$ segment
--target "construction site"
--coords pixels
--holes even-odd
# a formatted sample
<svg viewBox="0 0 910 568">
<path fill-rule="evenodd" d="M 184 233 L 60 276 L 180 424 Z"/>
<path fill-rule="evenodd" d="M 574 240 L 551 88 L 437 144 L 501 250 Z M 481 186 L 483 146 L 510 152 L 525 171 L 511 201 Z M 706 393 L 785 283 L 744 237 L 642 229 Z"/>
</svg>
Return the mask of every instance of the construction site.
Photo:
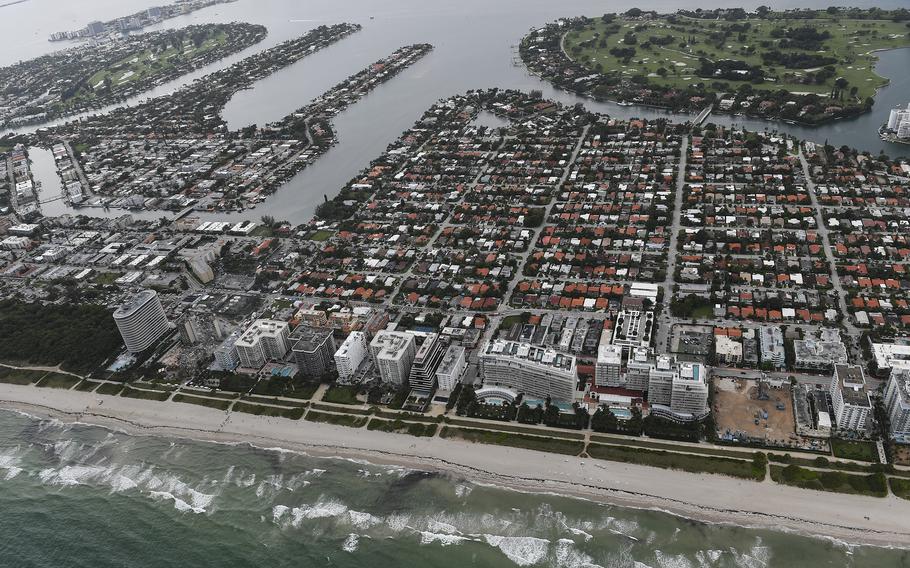
<svg viewBox="0 0 910 568">
<path fill-rule="evenodd" d="M 730 378 L 716 378 L 713 385 L 713 410 L 719 439 L 734 442 L 756 442 L 771 446 L 782 447 L 798 447 L 802 445 L 800 438 L 796 433 L 790 385 L 784 381 L 772 382 Z"/>
</svg>

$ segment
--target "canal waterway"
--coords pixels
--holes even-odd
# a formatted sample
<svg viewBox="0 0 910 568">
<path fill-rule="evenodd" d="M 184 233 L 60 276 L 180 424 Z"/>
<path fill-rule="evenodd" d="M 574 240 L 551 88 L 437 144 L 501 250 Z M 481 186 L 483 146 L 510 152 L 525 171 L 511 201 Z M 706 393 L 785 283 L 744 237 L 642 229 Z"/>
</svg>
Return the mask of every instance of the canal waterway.
<svg viewBox="0 0 910 568">
<path fill-rule="evenodd" d="M 436 46 L 432 53 L 335 118 L 339 143 L 322 158 L 296 176 L 258 208 L 228 215 L 232 219 L 256 219 L 267 214 L 296 223 L 308 221 L 325 194 L 332 196 L 414 121 L 436 100 L 471 89 L 492 87 L 541 90 L 546 97 L 570 104 L 582 102 L 590 109 L 621 118 L 662 116 L 683 121 L 692 117 L 643 107 L 624 107 L 598 102 L 558 90 L 527 71 L 518 58 L 517 45 L 528 30 L 558 18 L 582 14 L 596 16 L 606 11 L 621 12 L 639 4 L 633 1 L 605 3 L 594 0 L 555 2 L 548 0 L 468 0 L 456 3 L 430 2 L 422 0 L 391 0 L 386 2 L 317 0 L 304 3 L 293 0 L 243 1 L 215 6 L 162 23 L 152 29 L 212 22 L 244 21 L 266 25 L 270 33 L 263 42 L 156 89 L 150 95 L 164 94 L 210 72 L 323 24 L 345 21 L 361 23 L 364 30 L 237 93 L 222 112 L 231 129 L 254 124 L 261 125 L 282 118 L 353 73 L 404 44 L 426 42 Z M 893 81 L 879 92 L 873 112 L 816 128 L 713 114 L 708 121 L 726 125 L 741 125 L 753 130 L 778 129 L 803 138 L 893 155 L 910 155 L 910 147 L 882 142 L 876 132 L 893 106 L 910 102 L 910 49 L 881 52 L 877 72 Z M 115 10 L 107 0 L 80 1 L 86 12 L 74 20 L 72 15 L 42 14 L 54 0 L 37 0 L 4 9 L 26 12 L 28 22 L 37 24 L 44 45 L 32 38 L 36 31 L 23 32 L 3 18 L 0 33 L 26 36 L 27 41 L 11 53 L 0 52 L 0 64 L 11 63 L 10 58 L 32 57 L 65 46 L 44 40 L 52 30 L 79 28 L 89 19 L 108 19 L 133 12 L 153 3 L 133 0 L 118 3 Z M 679 0 L 649 2 L 646 7 L 666 13 L 691 6 Z M 830 1 L 765 2 L 775 8 L 826 7 Z M 122 212 L 82 208 L 79 213 L 111 216 Z M 874 2 L 883 8 L 906 5 L 904 1 Z M 202 217 L 225 219 L 227 214 L 210 214 Z M 707 2 L 705 8 L 727 5 L 720 2 Z M 160 218 L 160 212 L 149 212 L 148 218 Z"/>
</svg>

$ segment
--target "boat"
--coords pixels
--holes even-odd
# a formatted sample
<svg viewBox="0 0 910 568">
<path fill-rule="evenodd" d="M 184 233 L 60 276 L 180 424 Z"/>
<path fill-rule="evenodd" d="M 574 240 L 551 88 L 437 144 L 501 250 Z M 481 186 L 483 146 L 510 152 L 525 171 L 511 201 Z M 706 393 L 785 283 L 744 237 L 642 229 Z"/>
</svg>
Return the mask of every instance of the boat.
<svg viewBox="0 0 910 568">
<path fill-rule="evenodd" d="M 627 107 L 629 106 L 633 106 L 634 103 L 626 101 L 621 101 L 616 103 L 619 106 Z"/>
</svg>

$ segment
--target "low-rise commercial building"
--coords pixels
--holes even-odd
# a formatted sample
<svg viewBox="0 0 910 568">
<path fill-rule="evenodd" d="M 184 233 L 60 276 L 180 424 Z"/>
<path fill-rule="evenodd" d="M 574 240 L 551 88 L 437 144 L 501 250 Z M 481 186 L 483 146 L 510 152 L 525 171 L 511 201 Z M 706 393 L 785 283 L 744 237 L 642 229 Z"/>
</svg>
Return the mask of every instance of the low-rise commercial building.
<svg viewBox="0 0 910 568">
<path fill-rule="evenodd" d="M 730 365 L 737 365 L 743 362 L 743 346 L 741 342 L 726 335 L 715 335 L 715 356 L 718 363 Z"/>
<path fill-rule="evenodd" d="M 759 327 L 759 336 L 760 358 L 762 364 L 771 366 L 778 369 L 782 369 L 786 367 L 786 359 L 783 334 L 779 326 L 766 326 Z"/>
<path fill-rule="evenodd" d="M 846 346 L 840 341 L 829 341 L 810 338 L 794 341 L 794 367 L 798 369 L 813 370 L 830 370 L 837 364 L 845 364 L 848 360 Z"/>
</svg>

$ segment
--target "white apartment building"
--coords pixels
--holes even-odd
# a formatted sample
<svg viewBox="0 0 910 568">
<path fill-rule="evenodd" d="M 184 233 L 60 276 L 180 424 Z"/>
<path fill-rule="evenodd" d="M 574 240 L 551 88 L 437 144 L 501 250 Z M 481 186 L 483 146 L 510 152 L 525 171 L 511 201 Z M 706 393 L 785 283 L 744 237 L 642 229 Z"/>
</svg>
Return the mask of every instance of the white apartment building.
<svg viewBox="0 0 910 568">
<path fill-rule="evenodd" d="M 338 374 L 341 379 L 349 379 L 354 376 L 360 366 L 369 353 L 369 347 L 366 334 L 359 331 L 353 331 L 347 337 L 338 349 L 334 354 L 334 358 Z"/>
<path fill-rule="evenodd" d="M 370 344 L 370 352 L 376 366 L 380 373 L 383 382 L 399 386 L 406 385 L 413 361 L 416 354 L 416 343 L 414 334 L 403 332 L 380 330 Z"/>
<path fill-rule="evenodd" d="M 123 339 L 127 349 L 131 353 L 138 353 L 145 350 L 153 344 L 168 330 L 169 326 L 166 314 L 156 292 L 152 290 L 143 290 L 126 301 L 114 312 L 113 317 Z"/>
<path fill-rule="evenodd" d="M 577 383 L 577 364 L 574 356 L 559 353 L 554 350 L 512 341 L 495 340 L 487 343 L 481 351 L 480 359 L 485 383 L 509 387 L 529 396 L 543 399 L 548 396 L 555 401 L 566 402 L 573 402 Z"/>
<path fill-rule="evenodd" d="M 673 376 L 672 391 L 670 406 L 673 411 L 677 413 L 691 414 L 697 416 L 704 414 L 707 409 L 709 386 L 706 367 L 702 364 L 685 362 L 678 365 L 678 372 Z"/>
<path fill-rule="evenodd" d="M 649 359 L 650 353 L 648 348 L 639 348 L 634 350 L 627 364 L 627 369 L 624 387 L 631 390 L 643 391 L 647 391 L 649 387 L 650 372 L 652 365 Z"/>
<path fill-rule="evenodd" d="M 452 391 L 460 381 L 467 367 L 466 351 L 464 347 L 452 344 L 446 351 L 436 372 L 437 381 L 440 389 L 448 391 Z"/>
<path fill-rule="evenodd" d="M 887 129 L 896 133 L 899 138 L 910 138 L 910 104 L 905 108 L 895 108 L 890 111 L 889 118 L 887 125 Z"/>
<path fill-rule="evenodd" d="M 214 351 L 215 361 L 222 370 L 234 370 L 239 366 L 240 362 L 239 355 L 236 348 L 236 343 L 241 334 L 238 329 L 224 340 Z"/>
<path fill-rule="evenodd" d="M 667 406 L 671 406 L 674 380 L 675 376 L 678 372 L 671 357 L 666 355 L 658 356 L 655 364 L 651 365 L 649 369 L 648 392 L 648 400 L 650 404 L 658 404 Z"/>
<path fill-rule="evenodd" d="M 884 402 L 890 420 L 890 430 L 893 437 L 904 438 L 910 436 L 910 370 L 904 369 L 896 369 L 891 373 L 885 389 Z"/>
<path fill-rule="evenodd" d="M 236 348 L 242 367 L 258 369 L 270 360 L 279 360 L 285 357 L 290 348 L 288 339 L 289 335 L 289 327 L 287 322 L 278 320 L 260 319 L 254 322 L 241 336 L 235 343 Z"/>
<path fill-rule="evenodd" d="M 417 350 L 408 375 L 408 383 L 414 389 L 426 392 L 435 391 L 437 382 L 436 371 L 440 365 L 445 353 L 444 345 L 439 339 L 439 333 L 430 333 L 425 338 Z"/>
<path fill-rule="evenodd" d="M 865 381 L 862 367 L 853 365 L 836 364 L 830 387 L 833 410 L 833 417 L 839 430 L 863 431 L 873 408 L 865 388 Z"/>
<path fill-rule="evenodd" d="M 620 346 L 611 344 L 609 334 L 603 333 L 598 348 L 598 355 L 595 370 L 595 385 L 599 387 L 619 387 L 624 386 L 621 374 L 622 362 L 622 347 Z"/>
</svg>

